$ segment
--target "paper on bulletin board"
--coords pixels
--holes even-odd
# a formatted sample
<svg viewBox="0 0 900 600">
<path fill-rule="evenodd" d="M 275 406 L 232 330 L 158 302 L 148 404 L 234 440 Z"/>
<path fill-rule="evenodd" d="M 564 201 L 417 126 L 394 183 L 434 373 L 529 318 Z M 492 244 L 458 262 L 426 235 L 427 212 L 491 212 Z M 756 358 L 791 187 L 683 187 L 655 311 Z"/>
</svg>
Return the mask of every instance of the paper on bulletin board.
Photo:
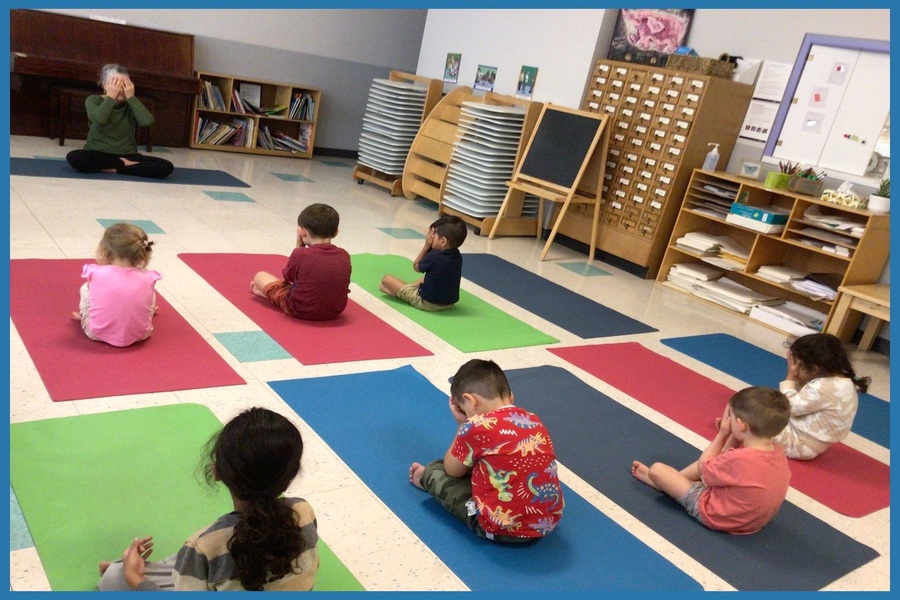
<svg viewBox="0 0 900 600">
<path fill-rule="evenodd" d="M 777 113 L 779 107 L 779 103 L 752 99 L 750 103 L 739 133 L 740 137 L 763 142 L 767 141 L 771 132 Z"/>
<path fill-rule="evenodd" d="M 759 74 L 753 96 L 756 99 L 781 102 L 793 67 L 792 64 L 764 61 Z"/>
</svg>

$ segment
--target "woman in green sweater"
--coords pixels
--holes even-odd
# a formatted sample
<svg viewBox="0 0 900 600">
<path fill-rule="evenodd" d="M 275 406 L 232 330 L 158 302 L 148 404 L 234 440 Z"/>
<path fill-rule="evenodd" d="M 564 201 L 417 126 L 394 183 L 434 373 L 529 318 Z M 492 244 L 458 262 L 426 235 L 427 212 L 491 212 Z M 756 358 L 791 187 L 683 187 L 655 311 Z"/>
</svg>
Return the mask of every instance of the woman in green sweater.
<svg viewBox="0 0 900 600">
<path fill-rule="evenodd" d="M 160 158 L 141 155 L 137 151 L 135 129 L 138 125 L 146 127 L 154 123 L 154 117 L 134 94 L 135 88 L 126 69 L 118 64 L 107 64 L 101 70 L 99 84 L 105 94 L 89 96 L 85 103 L 90 125 L 86 143 L 83 149 L 70 151 L 66 158 L 70 165 L 81 172 L 105 172 L 162 179 L 168 176 L 174 169 L 172 163 Z"/>
</svg>

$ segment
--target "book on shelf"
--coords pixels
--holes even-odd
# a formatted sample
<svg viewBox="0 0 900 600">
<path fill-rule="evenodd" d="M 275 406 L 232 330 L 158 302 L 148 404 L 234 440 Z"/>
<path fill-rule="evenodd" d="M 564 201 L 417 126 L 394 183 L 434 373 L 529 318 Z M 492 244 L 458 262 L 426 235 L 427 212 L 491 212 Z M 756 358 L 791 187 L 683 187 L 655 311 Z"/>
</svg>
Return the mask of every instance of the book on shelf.
<svg viewBox="0 0 900 600">
<path fill-rule="evenodd" d="M 212 110 L 226 111 L 226 109 L 224 100 L 220 90 L 216 85 L 211 82 L 206 80 L 202 80 L 203 88 L 203 92 L 198 98 L 201 104 L 201 108 Z"/>
<path fill-rule="evenodd" d="M 242 99 L 257 107 L 260 106 L 262 86 L 260 85 L 247 82 L 241 82 L 239 85 L 239 94 Z"/>
<path fill-rule="evenodd" d="M 271 131 L 275 145 L 280 145 L 290 150 L 298 152 L 305 153 L 308 151 L 308 140 L 304 142 L 302 139 L 296 139 L 289 136 L 280 131 Z"/>
<path fill-rule="evenodd" d="M 232 95 L 232 112 L 237 112 L 245 115 L 247 111 L 242 102 L 240 95 L 237 90 L 233 90 Z"/>
<path fill-rule="evenodd" d="M 765 234 L 771 234 L 784 232 L 785 224 L 773 224 L 731 212 L 726 216 L 725 221 L 732 224 Z"/>
</svg>

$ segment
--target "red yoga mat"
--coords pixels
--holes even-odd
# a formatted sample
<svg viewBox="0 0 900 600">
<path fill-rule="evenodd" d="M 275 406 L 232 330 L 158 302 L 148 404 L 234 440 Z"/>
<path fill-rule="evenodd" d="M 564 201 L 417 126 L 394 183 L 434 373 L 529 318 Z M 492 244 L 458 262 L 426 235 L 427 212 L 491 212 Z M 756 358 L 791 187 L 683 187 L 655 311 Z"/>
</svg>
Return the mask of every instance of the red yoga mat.
<svg viewBox="0 0 900 600">
<path fill-rule="evenodd" d="M 70 314 L 78 308 L 82 266 L 92 259 L 18 259 L 10 261 L 10 312 L 12 320 L 52 400 L 63 401 L 121 395 L 192 389 L 244 384 L 245 382 L 177 311 L 157 292 L 158 313 L 154 321 L 154 333 L 149 339 L 125 348 L 118 348 L 86 338 L 78 321 L 71 319 Z"/>
<path fill-rule="evenodd" d="M 279 276 L 288 260 L 285 256 L 265 254 L 184 253 L 178 257 L 256 324 L 303 365 L 309 365 L 432 355 L 430 352 L 351 300 L 344 311 L 336 320 L 320 322 L 305 321 L 287 316 L 267 300 L 250 293 L 250 282 L 257 271 L 265 271 Z"/>
<path fill-rule="evenodd" d="M 707 439 L 714 437 L 714 419 L 721 416 L 728 400 L 735 391 L 635 342 L 548 349 L 553 353 Z M 844 444 L 838 442 L 813 461 L 791 460 L 791 486 L 837 512 L 852 517 L 861 517 L 890 506 L 890 466 Z"/>
</svg>

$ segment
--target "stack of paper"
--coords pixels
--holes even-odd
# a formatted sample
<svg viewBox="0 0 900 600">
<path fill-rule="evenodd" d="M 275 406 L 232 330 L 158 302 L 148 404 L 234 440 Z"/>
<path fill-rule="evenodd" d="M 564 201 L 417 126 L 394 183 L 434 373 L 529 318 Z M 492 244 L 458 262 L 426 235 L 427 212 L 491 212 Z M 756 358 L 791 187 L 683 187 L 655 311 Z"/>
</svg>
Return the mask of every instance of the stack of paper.
<svg viewBox="0 0 900 600">
<path fill-rule="evenodd" d="M 689 232 L 683 237 L 676 239 L 676 246 L 690 251 L 694 253 L 714 256 L 718 254 L 721 245 L 713 238 L 716 237 L 700 232 Z"/>
<path fill-rule="evenodd" d="M 693 287 L 693 293 L 700 297 L 737 311 L 748 314 L 754 306 L 765 304 L 778 304 L 785 301 L 780 298 L 766 295 L 746 287 L 726 278 L 722 278 L 714 281 L 700 281 Z"/>
<path fill-rule="evenodd" d="M 702 281 L 711 281 L 721 278 L 724 273 L 707 265 L 695 263 L 680 263 L 672 265 L 667 276 L 667 281 L 684 290 L 693 293 L 695 285 Z"/>
<path fill-rule="evenodd" d="M 833 300 L 837 293 L 835 289 L 827 285 L 815 281 L 808 277 L 801 280 L 794 280 L 790 282 L 793 287 L 798 290 L 807 294 L 812 298 L 818 300 Z"/>
<path fill-rule="evenodd" d="M 761 305 L 753 307 L 749 313 L 750 317 L 773 326 L 790 334 L 799 336 L 814 333 L 820 333 L 828 316 L 823 313 L 802 305 L 789 301 L 775 306 Z"/>
<path fill-rule="evenodd" d="M 808 274 L 794 268 L 778 265 L 766 265 L 760 266 L 756 274 L 760 277 L 777 283 L 784 284 L 790 283 L 793 280 L 803 280 Z"/>
</svg>

